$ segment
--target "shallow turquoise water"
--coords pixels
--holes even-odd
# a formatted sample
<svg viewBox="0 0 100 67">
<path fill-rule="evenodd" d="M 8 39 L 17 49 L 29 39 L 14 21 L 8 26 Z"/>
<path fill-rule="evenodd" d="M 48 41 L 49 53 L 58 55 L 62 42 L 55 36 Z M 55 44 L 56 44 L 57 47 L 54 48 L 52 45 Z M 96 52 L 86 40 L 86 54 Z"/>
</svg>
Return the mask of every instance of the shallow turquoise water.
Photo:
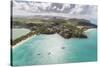
<svg viewBox="0 0 100 67">
<path fill-rule="evenodd" d="M 88 38 L 86 39 L 73 38 L 69 39 L 65 39 L 57 34 L 50 35 L 46 35 L 42 34 L 34 37 L 26 42 L 20 45 L 13 49 L 12 53 L 13 55 L 12 59 L 13 65 L 30 65 L 51 64 L 65 63 L 78 62 L 92 61 L 96 61 L 97 59 L 97 30 L 95 29 L 91 29 L 86 32 L 86 33 L 88 36 Z"/>
</svg>

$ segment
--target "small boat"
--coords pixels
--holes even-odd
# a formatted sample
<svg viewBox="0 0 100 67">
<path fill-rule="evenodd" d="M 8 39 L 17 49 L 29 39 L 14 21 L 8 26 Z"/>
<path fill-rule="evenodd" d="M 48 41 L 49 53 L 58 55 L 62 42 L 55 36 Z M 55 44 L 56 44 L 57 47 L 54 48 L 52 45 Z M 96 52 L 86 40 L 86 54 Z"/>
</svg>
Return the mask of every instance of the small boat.
<svg viewBox="0 0 100 67">
<path fill-rule="evenodd" d="M 37 54 L 37 55 L 41 55 L 39 54 L 41 53 Z"/>
<path fill-rule="evenodd" d="M 52 53 L 50 52 L 47 54 L 50 55 Z"/>
<path fill-rule="evenodd" d="M 65 49 L 65 47 L 60 47 L 63 49 Z"/>
</svg>

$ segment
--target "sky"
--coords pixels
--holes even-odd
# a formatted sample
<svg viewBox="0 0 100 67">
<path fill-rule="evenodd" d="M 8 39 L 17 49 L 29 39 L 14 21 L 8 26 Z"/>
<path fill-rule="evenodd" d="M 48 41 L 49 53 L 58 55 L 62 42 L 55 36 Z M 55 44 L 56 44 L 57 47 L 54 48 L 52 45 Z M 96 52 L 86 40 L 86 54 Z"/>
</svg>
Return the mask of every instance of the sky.
<svg viewBox="0 0 100 67">
<path fill-rule="evenodd" d="M 13 1 L 13 7 L 12 5 L 13 11 L 13 16 L 28 16 L 43 15 L 57 16 L 68 17 L 76 18 L 74 17 L 79 18 L 90 18 L 88 19 L 93 18 L 95 18 L 93 19 L 97 18 L 97 6 L 95 5 L 84 5 L 74 4 L 60 3 L 56 3 L 44 2 L 40 2 L 28 1 L 14 0 Z"/>
</svg>

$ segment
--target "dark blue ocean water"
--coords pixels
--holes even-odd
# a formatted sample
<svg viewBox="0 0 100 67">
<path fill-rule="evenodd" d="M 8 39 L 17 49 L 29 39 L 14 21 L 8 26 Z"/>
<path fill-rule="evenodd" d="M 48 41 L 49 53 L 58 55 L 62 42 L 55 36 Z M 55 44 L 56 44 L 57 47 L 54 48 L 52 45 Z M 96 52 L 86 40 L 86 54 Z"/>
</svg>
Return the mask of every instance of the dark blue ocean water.
<svg viewBox="0 0 100 67">
<path fill-rule="evenodd" d="M 38 65 L 45 64 L 52 64 L 65 63 L 80 62 L 96 61 L 97 59 L 97 29 L 90 29 L 85 32 L 88 37 L 87 39 L 81 39 L 77 38 L 65 39 L 57 34 L 50 35 L 46 35 L 42 34 L 34 37 L 26 42 L 14 48 L 13 49 L 12 53 L 13 55 L 12 59 L 13 65 L 36 65 L 40 64 Z"/>
</svg>

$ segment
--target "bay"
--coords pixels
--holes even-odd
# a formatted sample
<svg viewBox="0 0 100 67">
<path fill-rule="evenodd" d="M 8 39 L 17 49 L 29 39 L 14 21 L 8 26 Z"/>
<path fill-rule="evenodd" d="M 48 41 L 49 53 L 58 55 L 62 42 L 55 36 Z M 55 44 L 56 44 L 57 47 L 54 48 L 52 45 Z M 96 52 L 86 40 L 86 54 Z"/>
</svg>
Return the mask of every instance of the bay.
<svg viewBox="0 0 100 67">
<path fill-rule="evenodd" d="M 59 35 L 58 34 L 48 35 L 43 34 L 35 36 L 35 38 L 33 35 L 32 39 L 31 39 L 26 42 L 22 44 L 21 44 L 15 48 L 13 48 L 12 55 L 13 53 L 12 61 L 14 66 L 21 65 L 34 65 L 49 64 L 53 64 L 68 63 L 77 62 L 81 62 L 96 61 L 97 59 L 97 29 L 93 28 L 95 29 L 90 29 L 86 31 L 85 30 L 85 34 L 89 37 L 85 39 L 83 38 L 84 39 L 80 38 L 77 38 L 65 39 Z"/>
</svg>

